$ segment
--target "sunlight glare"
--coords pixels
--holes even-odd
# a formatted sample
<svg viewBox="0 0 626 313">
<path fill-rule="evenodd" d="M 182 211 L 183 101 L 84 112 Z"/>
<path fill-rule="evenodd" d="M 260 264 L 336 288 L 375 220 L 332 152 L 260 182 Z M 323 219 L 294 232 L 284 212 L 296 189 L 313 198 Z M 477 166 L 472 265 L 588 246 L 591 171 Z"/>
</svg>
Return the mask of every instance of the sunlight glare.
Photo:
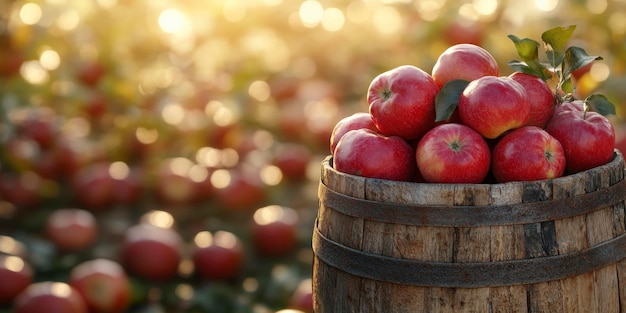
<svg viewBox="0 0 626 313">
<path fill-rule="evenodd" d="M 10 255 L 3 259 L 5 260 L 0 259 L 4 263 L 3 268 L 4 268 L 10 271 L 17 273 L 21 271 L 26 267 L 26 263 L 23 260 L 23 259 L 17 256 Z"/>
<path fill-rule="evenodd" d="M 207 168 L 198 164 L 194 164 L 189 170 L 188 175 L 190 179 L 190 180 L 196 183 L 200 183 L 206 181 L 209 175 L 209 172 Z"/>
<path fill-rule="evenodd" d="M 548 12 L 552 11 L 557 7 L 559 0 L 535 0 L 535 6 L 541 11 Z"/>
<path fill-rule="evenodd" d="M 20 8 L 19 15 L 22 22 L 27 25 L 34 25 L 38 23 L 41 19 L 43 14 L 41 8 L 38 4 L 34 3 L 26 3 Z"/>
<path fill-rule="evenodd" d="M 33 61 L 28 61 L 23 63 L 20 69 L 20 73 L 24 79 L 29 83 L 35 85 L 41 85 L 46 83 L 49 79 L 49 74 L 39 61 L 35 60 L 31 60 Z"/>
<path fill-rule="evenodd" d="M 324 13 L 324 9 L 321 3 L 317 1 L 313 0 L 305 0 L 300 6 L 299 11 L 299 15 L 302 22 L 305 27 L 313 28 L 319 24 L 322 20 Z"/>
<path fill-rule="evenodd" d="M 400 14 L 396 8 L 389 6 L 383 6 L 374 11 L 372 18 L 372 21 L 376 30 L 381 34 L 386 35 L 394 34 L 400 32 L 404 23 L 404 17 Z"/>
<path fill-rule="evenodd" d="M 259 174 L 262 181 L 264 183 L 269 186 L 274 186 L 278 185 L 282 181 L 283 177 L 282 171 L 277 166 L 273 165 L 264 165 L 260 170 L 260 174 Z"/>
<path fill-rule="evenodd" d="M 589 11 L 590 12 L 594 14 L 601 14 L 605 12 L 608 6 L 608 4 L 606 0 L 587 0 L 586 5 L 586 6 Z"/>
<path fill-rule="evenodd" d="M 171 228 L 174 226 L 175 220 L 172 214 L 168 212 L 160 210 L 153 210 L 146 213 L 142 216 L 140 220 L 141 222 L 162 228 Z"/>
<path fill-rule="evenodd" d="M 245 1 L 235 0 L 230 0 L 224 2 L 222 9 L 222 13 L 224 17 L 227 21 L 234 22 L 241 22 L 245 18 L 247 11 L 247 7 Z"/>
<path fill-rule="evenodd" d="M 185 118 L 186 113 L 184 108 L 180 104 L 176 103 L 167 104 L 162 110 L 161 115 L 162 119 L 168 124 L 173 125 L 177 125 L 181 123 Z"/>
<path fill-rule="evenodd" d="M 184 14 L 179 10 L 170 8 L 162 11 L 158 18 L 158 22 L 159 26 L 163 32 L 172 34 L 175 33 L 180 32 L 185 29 L 188 25 L 188 21 Z"/>
<path fill-rule="evenodd" d="M 434 21 L 439 17 L 444 6 L 447 1 L 429 0 L 422 0 L 416 2 L 415 6 L 419 13 L 421 18 L 427 21 Z"/>
<path fill-rule="evenodd" d="M 336 8 L 327 8 L 324 12 L 321 22 L 324 29 L 331 32 L 335 32 L 341 30 L 343 27 L 345 22 L 345 18 L 343 13 L 340 9 Z"/>
<path fill-rule="evenodd" d="M 109 167 L 109 174 L 113 179 L 118 180 L 122 180 L 126 179 L 129 175 L 130 173 L 130 169 L 128 165 L 124 162 L 120 161 L 116 161 L 116 162 L 111 163 Z"/>
<path fill-rule="evenodd" d="M 476 12 L 481 15 L 485 16 L 489 16 L 494 14 L 496 11 L 498 7 L 498 0 L 474 0 L 473 2 L 473 6 Z"/>
<path fill-rule="evenodd" d="M 41 53 L 39 61 L 40 62 L 42 67 L 47 70 L 54 70 L 58 68 L 60 64 L 60 58 L 59 54 L 55 51 L 51 49 L 46 49 Z"/>
<path fill-rule="evenodd" d="M 270 98 L 271 94 L 270 88 L 269 84 L 265 81 L 261 80 L 258 80 L 251 83 L 248 89 L 248 92 L 249 96 L 258 101 L 261 102 L 267 101 Z"/>
<path fill-rule="evenodd" d="M 51 284 L 50 289 L 51 293 L 56 296 L 60 298 L 68 298 L 73 293 L 73 289 L 67 284 L 62 282 L 55 282 Z"/>
<path fill-rule="evenodd" d="M 77 11 L 73 10 L 68 10 L 61 14 L 56 21 L 57 26 L 61 29 L 65 31 L 71 31 L 77 28 L 80 23 L 81 18 L 79 13 Z"/>
<path fill-rule="evenodd" d="M 194 236 L 194 240 L 193 240 L 196 245 L 201 248 L 205 248 L 211 246 L 213 243 L 213 235 L 208 231 L 200 231 Z"/>
<path fill-rule="evenodd" d="M 228 170 L 222 169 L 221 169 L 214 171 L 210 178 L 211 183 L 215 188 L 220 189 L 227 188 L 225 187 L 229 186 L 232 178 L 230 173 Z"/>
<path fill-rule="evenodd" d="M 142 127 L 138 127 L 135 132 L 135 136 L 138 141 L 143 144 L 151 144 L 156 142 L 159 134 L 157 129 L 150 129 Z"/>
</svg>

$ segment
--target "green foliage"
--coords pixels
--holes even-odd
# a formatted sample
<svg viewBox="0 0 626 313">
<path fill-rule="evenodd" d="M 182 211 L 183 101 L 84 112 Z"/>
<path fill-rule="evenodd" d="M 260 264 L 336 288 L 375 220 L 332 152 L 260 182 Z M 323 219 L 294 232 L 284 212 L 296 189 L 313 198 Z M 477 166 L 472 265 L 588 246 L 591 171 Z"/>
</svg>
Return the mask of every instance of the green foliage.
<svg viewBox="0 0 626 313">
<path fill-rule="evenodd" d="M 576 27 L 575 24 L 567 27 L 556 27 L 543 32 L 541 36 L 545 48 L 546 62 L 542 62 L 539 57 L 539 42 L 528 38 L 521 39 L 514 35 L 509 35 L 508 38 L 512 40 L 522 61 L 513 60 L 507 64 L 514 70 L 539 77 L 547 81 L 556 77 L 555 95 L 559 103 L 574 100 L 575 85 L 572 79 L 572 73 L 578 69 L 587 65 L 596 60 L 604 60 L 599 56 L 590 55 L 581 47 L 567 45 Z M 593 95 L 584 100 L 590 109 L 604 115 L 615 114 L 615 106 L 603 95 Z"/>
<path fill-rule="evenodd" d="M 465 88 L 469 83 L 468 81 L 464 80 L 452 80 L 444 85 L 437 95 L 435 99 L 436 117 L 436 122 L 443 121 L 449 119 L 458 105 L 458 101 L 460 96 Z"/>
</svg>

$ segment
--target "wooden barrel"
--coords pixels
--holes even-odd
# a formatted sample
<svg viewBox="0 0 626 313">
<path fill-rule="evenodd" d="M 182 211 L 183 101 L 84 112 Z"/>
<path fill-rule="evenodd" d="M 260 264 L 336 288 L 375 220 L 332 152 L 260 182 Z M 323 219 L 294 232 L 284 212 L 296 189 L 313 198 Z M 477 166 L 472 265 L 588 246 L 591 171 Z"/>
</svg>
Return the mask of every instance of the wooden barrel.
<svg viewBox="0 0 626 313">
<path fill-rule="evenodd" d="M 313 292 L 315 313 L 373 312 L 626 312 L 626 227 L 625 213 L 626 183 L 623 157 L 616 149 L 614 159 L 608 164 L 583 172 L 551 180 L 494 184 L 432 184 L 401 182 L 359 177 L 338 172 L 332 168 L 332 158 L 328 157 L 323 161 L 319 188 L 319 212 L 313 234 L 314 265 L 313 270 Z"/>
</svg>

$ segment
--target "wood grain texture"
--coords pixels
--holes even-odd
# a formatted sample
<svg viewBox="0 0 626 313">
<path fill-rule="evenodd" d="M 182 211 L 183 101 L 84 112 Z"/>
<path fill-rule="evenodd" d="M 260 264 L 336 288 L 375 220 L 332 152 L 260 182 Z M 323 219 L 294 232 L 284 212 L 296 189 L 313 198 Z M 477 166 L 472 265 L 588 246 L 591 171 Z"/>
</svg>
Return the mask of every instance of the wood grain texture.
<svg viewBox="0 0 626 313">
<path fill-rule="evenodd" d="M 332 204 L 320 203 L 316 228 L 327 238 L 342 245 L 371 254 L 394 258 L 432 262 L 456 263 L 494 262 L 515 260 L 540 259 L 580 252 L 626 234 L 626 191 L 618 189 L 622 194 L 618 203 L 610 203 L 590 213 L 558 219 L 508 225 L 474 226 L 465 227 L 408 225 L 401 220 L 383 222 L 351 216 L 333 210 Z M 359 312 L 595 312 L 626 312 L 626 259 L 576 276 L 531 284 L 473 288 L 449 288 L 438 286 L 436 281 L 429 286 L 417 286 L 374 280 L 349 274 L 341 269 L 332 267 L 315 257 L 313 270 L 314 304 L 316 313 Z M 552 180 L 498 184 L 423 184 L 371 179 L 340 173 L 332 169 L 332 160 L 326 159 L 322 165 L 319 183 L 336 192 L 356 198 L 381 202 L 412 205 L 411 210 L 419 210 L 419 206 L 493 206 L 496 211 L 498 206 L 554 200 L 568 199 L 606 188 L 624 180 L 624 161 L 620 153 L 614 161 L 598 168 Z"/>
</svg>

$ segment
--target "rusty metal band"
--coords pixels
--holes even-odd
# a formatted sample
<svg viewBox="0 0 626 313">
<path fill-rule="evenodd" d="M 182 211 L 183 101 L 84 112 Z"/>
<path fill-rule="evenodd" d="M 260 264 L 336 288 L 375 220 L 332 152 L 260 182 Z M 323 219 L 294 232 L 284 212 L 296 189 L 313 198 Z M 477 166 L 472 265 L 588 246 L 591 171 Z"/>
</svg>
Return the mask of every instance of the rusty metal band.
<svg viewBox="0 0 626 313">
<path fill-rule="evenodd" d="M 567 198 L 534 202 L 519 203 L 507 205 L 467 206 L 435 206 L 399 204 L 361 199 L 342 194 L 332 190 L 322 183 L 319 184 L 318 195 L 322 206 L 350 216 L 381 222 L 422 226 L 467 227 L 523 224 L 542 222 L 576 216 L 589 213 L 618 203 L 626 198 L 626 178 L 613 185 L 591 192 Z"/>
<path fill-rule="evenodd" d="M 395 258 L 360 251 L 340 244 L 330 240 L 321 234 L 316 226 L 313 235 L 312 245 L 315 255 L 326 264 L 340 270 L 359 277 L 392 283 L 428 287 L 464 288 L 492 287 L 531 284 L 561 279 L 576 276 L 599 269 L 626 258 L 626 234 L 578 252 L 555 256 L 495 262 L 465 263 L 451 263 L 420 261 Z"/>
</svg>

